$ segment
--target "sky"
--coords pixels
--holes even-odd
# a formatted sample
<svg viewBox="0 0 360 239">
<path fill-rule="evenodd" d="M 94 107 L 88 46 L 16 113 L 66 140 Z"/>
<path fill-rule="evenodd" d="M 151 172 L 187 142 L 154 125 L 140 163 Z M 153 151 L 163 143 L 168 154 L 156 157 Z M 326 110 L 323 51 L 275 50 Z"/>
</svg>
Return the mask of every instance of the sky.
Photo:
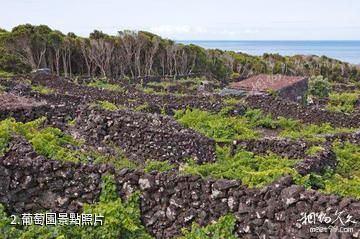
<svg viewBox="0 0 360 239">
<path fill-rule="evenodd" d="M 220 0 L 108 0 L 0 0 L 1 11 L 0 18 L 0 27 L 9 30 L 19 24 L 29 23 L 37 25 L 44 24 L 63 32 L 73 32 L 81 36 L 86 36 L 95 29 L 111 34 L 115 34 L 120 30 L 146 30 L 174 40 L 360 40 L 360 0 Z"/>
</svg>

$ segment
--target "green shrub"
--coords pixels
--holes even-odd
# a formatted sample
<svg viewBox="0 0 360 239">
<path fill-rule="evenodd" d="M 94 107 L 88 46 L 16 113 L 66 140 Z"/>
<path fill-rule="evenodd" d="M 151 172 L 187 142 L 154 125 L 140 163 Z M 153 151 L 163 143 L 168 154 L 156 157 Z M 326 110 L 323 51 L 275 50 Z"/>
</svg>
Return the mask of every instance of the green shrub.
<svg viewBox="0 0 360 239">
<path fill-rule="evenodd" d="M 285 137 L 296 139 L 304 139 L 310 141 L 318 142 L 319 141 L 321 142 L 325 140 L 324 137 L 325 134 L 346 133 L 350 133 L 355 131 L 355 129 L 351 128 L 333 128 L 329 123 L 325 123 L 321 125 L 309 124 L 299 124 L 298 127 L 292 128 L 286 128 L 282 131 L 280 132 L 280 136 Z"/>
<path fill-rule="evenodd" d="M 327 106 L 326 105 L 326 109 L 331 111 L 340 112 L 350 113 L 354 112 L 355 108 L 354 109 L 355 104 L 359 99 L 359 93 L 331 93 L 329 96 L 329 102 Z"/>
<path fill-rule="evenodd" d="M 46 94 L 44 95 L 50 94 L 54 91 L 53 90 L 48 88 L 44 86 L 39 85 L 37 86 L 33 86 L 32 84 L 31 89 L 34 93 L 35 92 L 42 94 Z"/>
<path fill-rule="evenodd" d="M 89 83 L 88 86 L 93 87 L 94 87 L 106 90 L 118 92 L 124 92 L 125 90 L 124 88 L 119 85 L 115 84 L 112 84 L 103 79 L 99 79 L 94 82 Z"/>
<path fill-rule="evenodd" d="M 145 103 L 134 108 L 134 111 L 146 113 L 152 113 L 152 109 L 150 105 L 148 104 L 150 103 L 145 102 L 147 103 Z"/>
<path fill-rule="evenodd" d="M 299 120 L 287 119 L 289 118 L 282 117 L 278 117 L 277 123 L 279 128 L 283 129 L 292 130 L 296 130 L 300 128 L 301 128 L 302 124 Z"/>
<path fill-rule="evenodd" d="M 271 128 L 273 129 L 277 127 L 277 122 L 274 120 L 272 118 L 270 114 L 264 114 L 261 110 L 257 109 L 250 109 L 246 111 L 245 116 L 249 121 L 252 126 L 252 127 L 256 127 Z"/>
<path fill-rule="evenodd" d="M 8 120 L 0 121 L 0 157 L 3 156 L 7 149 L 7 146 L 11 136 L 11 134 L 14 130 L 14 122 L 16 122 L 12 119 L 6 119 Z"/>
<path fill-rule="evenodd" d="M 331 88 L 330 84 L 327 78 L 325 78 L 322 76 L 312 76 L 309 80 L 309 93 L 312 95 L 316 97 L 325 98 L 329 95 Z"/>
<path fill-rule="evenodd" d="M 320 146 L 314 145 L 316 146 L 312 146 L 308 149 L 307 149 L 305 153 L 308 155 L 313 156 L 318 154 L 324 150 L 325 149 L 321 146 Z"/>
<path fill-rule="evenodd" d="M 231 97 L 230 98 L 224 99 L 223 102 L 224 104 L 231 105 L 244 104 L 244 102 L 245 104 L 244 99 L 240 99 Z"/>
<path fill-rule="evenodd" d="M 81 160 L 84 161 L 88 158 L 93 158 L 95 164 L 109 164 L 113 166 L 117 169 L 121 169 L 126 168 L 135 169 L 139 167 L 138 163 L 134 160 L 129 160 L 119 148 L 113 147 L 114 151 L 115 154 L 105 155 L 94 150 L 89 151 L 85 153 L 84 152 L 85 159 Z"/>
<path fill-rule="evenodd" d="M 235 216 L 231 215 L 225 215 L 227 216 L 220 217 L 216 223 L 210 224 L 204 227 L 200 227 L 198 224 L 194 223 L 192 224 L 191 231 L 184 229 L 182 231 L 183 236 L 179 237 L 179 239 L 234 239 L 238 238 L 234 232 L 235 230 L 236 220 Z"/>
<path fill-rule="evenodd" d="M 295 176 L 295 182 L 306 187 L 310 187 L 325 193 L 335 194 L 346 197 L 354 197 L 360 199 L 360 178 L 354 175 L 350 178 L 345 177 L 339 174 L 343 171 L 342 166 L 341 166 L 335 170 L 337 171 L 328 168 L 323 174 L 324 175 L 320 175 L 313 173 L 309 174 L 304 177 Z"/>
<path fill-rule="evenodd" d="M 230 154 L 229 148 L 225 147 L 217 147 L 217 161 L 214 163 L 207 163 L 199 165 L 191 161 L 184 165 L 182 169 L 184 173 L 199 175 L 203 177 L 221 178 L 230 179 L 236 179 L 241 180 L 242 183 L 250 187 L 261 187 L 270 184 L 275 180 L 282 176 L 289 175 L 296 176 L 297 172 L 293 168 L 297 161 L 298 160 L 291 160 L 277 156 L 277 155 L 270 153 L 264 156 L 254 155 L 253 153 L 241 150 L 237 152 L 233 157 Z"/>
<path fill-rule="evenodd" d="M 330 179 L 328 179 L 324 181 L 324 187 L 321 191 L 328 193 L 333 193 L 341 196 L 348 197 L 355 197 L 360 200 L 360 189 L 359 191 L 360 185 L 360 178 L 355 176 L 351 179 L 345 178 L 338 174 L 336 174 Z"/>
<path fill-rule="evenodd" d="M 0 93 L 4 92 L 6 89 L 3 85 L 0 84 Z"/>
<path fill-rule="evenodd" d="M 110 111 L 115 111 L 119 109 L 120 108 L 116 105 L 108 101 L 97 101 L 97 106 L 98 106 L 103 109 Z"/>
<path fill-rule="evenodd" d="M 0 70 L 0 78 L 6 78 L 4 79 L 9 78 L 10 78 L 14 76 L 14 74 L 9 72 L 7 72 Z"/>
<path fill-rule="evenodd" d="M 174 165 L 171 164 L 167 161 L 160 161 L 152 160 L 148 160 L 145 162 L 145 166 L 144 171 L 147 173 L 149 173 L 153 171 L 163 172 L 168 171 L 174 168 Z"/>
<path fill-rule="evenodd" d="M 250 129 L 250 126 L 246 119 L 239 117 L 224 116 L 223 114 L 217 114 L 199 110 L 196 109 L 192 110 L 189 109 L 184 111 L 180 110 L 175 112 L 175 117 L 181 124 L 185 126 L 196 130 L 208 137 L 212 138 L 219 142 L 229 142 L 235 139 L 247 139 L 256 138 L 257 134 L 254 130 Z"/>
<path fill-rule="evenodd" d="M 360 146 L 358 145 L 352 144 L 348 142 L 340 143 L 342 142 L 334 142 L 333 147 L 333 149 L 336 154 L 337 159 L 338 163 L 336 171 L 339 174 L 344 177 L 349 177 L 356 176 L 360 179 Z"/>
</svg>

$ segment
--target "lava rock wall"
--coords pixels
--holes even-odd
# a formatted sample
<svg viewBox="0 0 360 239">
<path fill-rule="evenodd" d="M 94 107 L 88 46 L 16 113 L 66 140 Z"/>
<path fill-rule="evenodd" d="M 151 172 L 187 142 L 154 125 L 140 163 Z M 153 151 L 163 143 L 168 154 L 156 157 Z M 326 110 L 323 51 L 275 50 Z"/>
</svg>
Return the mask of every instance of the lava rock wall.
<svg viewBox="0 0 360 239">
<path fill-rule="evenodd" d="M 330 123 L 334 127 L 352 127 L 356 128 L 360 127 L 360 114 L 357 113 L 353 114 L 348 114 L 337 112 L 333 112 L 320 109 L 312 107 L 306 107 L 299 104 L 278 98 L 273 97 L 271 96 L 260 95 L 256 96 L 251 96 L 247 97 L 246 101 L 249 107 L 253 108 L 257 108 L 267 113 L 270 113 L 274 117 L 282 116 L 287 118 L 298 119 L 305 123 L 312 123 L 317 124 Z"/>
<path fill-rule="evenodd" d="M 183 127 L 173 119 L 163 115 L 134 112 L 123 110 L 112 112 L 101 110 L 92 110 L 81 110 L 77 118 L 77 125 L 81 132 L 91 141 L 97 142 L 101 141 L 112 142 L 119 146 L 129 158 L 140 161 L 151 160 L 167 160 L 174 163 L 180 163 L 187 159 L 192 158 L 199 163 L 215 161 L 215 141 L 199 134 L 193 130 Z"/>
<path fill-rule="evenodd" d="M 352 221 L 360 222 L 360 204 L 359 200 L 324 194 L 313 190 L 306 190 L 300 186 L 294 185 L 290 177 L 283 177 L 269 186 L 259 189 L 253 189 L 243 186 L 240 181 L 232 180 L 219 180 L 205 179 L 198 176 L 179 175 L 175 172 L 166 172 L 162 173 L 152 172 L 147 174 L 142 171 L 125 169 L 117 170 L 105 165 L 83 165 L 74 163 L 48 160 L 35 154 L 32 150 L 30 145 L 21 138 L 15 137 L 10 145 L 9 150 L 4 157 L 0 158 L 0 203 L 4 204 L 9 213 L 37 212 L 44 209 L 56 212 L 80 212 L 82 203 L 92 203 L 98 200 L 101 189 L 101 176 L 107 173 L 115 175 L 119 195 L 124 198 L 136 191 L 140 191 L 142 220 L 147 230 L 157 238 L 173 238 L 181 233 L 181 228 L 188 227 L 194 222 L 204 225 L 211 223 L 227 213 L 232 213 L 237 217 L 236 231 L 240 238 L 341 238 L 359 238 L 360 223 L 345 225 L 353 228 L 353 232 L 340 234 L 327 232 L 323 233 L 310 233 L 309 227 L 322 226 L 329 226 L 326 222 L 305 225 L 301 223 L 302 213 L 323 213 L 335 219 L 336 211 L 342 212 L 344 222 L 349 214 Z M 335 225 L 342 226 L 338 220 Z"/>
</svg>

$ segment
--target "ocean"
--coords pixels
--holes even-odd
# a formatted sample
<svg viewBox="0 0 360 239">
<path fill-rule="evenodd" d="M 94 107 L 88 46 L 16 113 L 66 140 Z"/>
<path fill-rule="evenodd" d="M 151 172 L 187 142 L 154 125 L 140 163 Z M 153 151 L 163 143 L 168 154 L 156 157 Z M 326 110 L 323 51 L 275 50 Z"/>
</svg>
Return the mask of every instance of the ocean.
<svg viewBox="0 0 360 239">
<path fill-rule="evenodd" d="M 291 56 L 296 54 L 326 56 L 354 64 L 360 64 L 360 41 L 228 41 L 220 40 L 216 41 L 198 40 L 184 40 L 182 41 L 177 41 L 178 43 L 189 44 L 195 44 L 205 48 L 214 49 L 231 50 L 233 51 L 247 53 L 253 55 L 261 55 L 265 53 L 278 53 L 285 56 Z"/>
</svg>

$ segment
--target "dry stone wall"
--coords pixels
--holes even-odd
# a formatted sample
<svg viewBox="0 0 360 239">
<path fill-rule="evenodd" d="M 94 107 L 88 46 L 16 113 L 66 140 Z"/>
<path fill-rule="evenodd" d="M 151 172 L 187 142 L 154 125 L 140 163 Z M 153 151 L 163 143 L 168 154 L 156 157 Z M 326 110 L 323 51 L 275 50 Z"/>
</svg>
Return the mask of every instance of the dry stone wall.
<svg viewBox="0 0 360 239">
<path fill-rule="evenodd" d="M 59 92 L 66 92 L 72 96 L 79 97 L 86 101 L 106 100 L 116 104 L 125 106 L 131 108 L 146 104 L 152 106 L 156 106 L 159 111 L 162 107 L 170 109 L 184 109 L 188 107 L 212 111 L 220 111 L 224 105 L 220 96 L 212 96 L 211 100 L 209 97 L 185 96 L 183 97 L 171 95 L 155 95 L 143 94 L 139 92 L 116 92 L 104 90 L 94 87 L 90 87 L 76 84 L 58 77 L 45 75 L 37 75 L 32 80 L 34 83 L 46 86 Z"/>
<path fill-rule="evenodd" d="M 149 114 L 124 110 L 113 112 L 97 109 L 80 110 L 77 119 L 77 126 L 85 137 L 96 144 L 100 141 L 112 142 L 119 146 L 129 158 L 140 161 L 151 160 L 167 160 L 174 163 L 179 163 L 185 159 L 192 158 L 199 163 L 208 162 L 213 162 L 215 159 L 215 141 L 199 134 L 192 130 L 179 125 L 175 120 L 169 117 L 156 114 Z"/>
<path fill-rule="evenodd" d="M 264 139 L 242 140 L 237 140 L 233 142 L 232 148 L 232 152 L 235 153 L 237 149 L 242 148 L 248 151 L 253 152 L 257 154 L 266 154 L 270 152 L 274 153 L 286 158 L 292 159 L 296 159 L 300 160 L 294 168 L 302 175 L 308 174 L 312 172 L 317 173 L 322 173 L 325 169 L 329 167 L 335 169 L 337 164 L 336 155 L 332 150 L 332 146 L 330 141 L 323 145 L 324 150 L 316 154 L 311 156 L 306 154 L 306 150 L 315 145 L 315 143 L 308 142 L 299 140 L 297 141 L 289 139 L 275 138 L 262 138 Z"/>
<path fill-rule="evenodd" d="M 32 150 L 30 145 L 20 138 L 15 138 L 10 145 L 10 151 L 0 161 L 0 203 L 5 205 L 9 213 L 36 212 L 40 210 L 46 210 L 64 212 L 81 212 L 81 203 L 92 203 L 98 200 L 100 194 L 101 176 L 105 173 L 110 173 L 115 175 L 119 195 L 124 198 L 131 193 L 138 190 L 141 194 L 141 204 L 142 220 L 148 231 L 157 238 L 172 238 L 180 233 L 182 227 L 190 227 L 193 221 L 205 225 L 228 213 L 232 213 L 237 217 L 236 231 L 240 238 L 329 238 L 330 233 L 310 233 L 309 229 L 310 225 L 305 225 L 300 222 L 302 213 L 325 213 L 329 216 L 334 217 L 336 210 L 343 211 L 344 220 L 348 214 L 353 221 L 360 222 L 360 201 L 353 199 L 323 194 L 313 190 L 306 190 L 302 187 L 294 185 L 290 177 L 283 177 L 271 185 L 260 189 L 250 189 L 242 185 L 240 181 L 230 180 L 216 180 L 206 179 L 196 176 L 179 175 L 174 172 L 156 173 L 146 174 L 142 171 L 125 169 L 118 171 L 104 165 L 94 166 L 48 160 L 36 155 Z M 333 234 L 334 238 L 359 238 L 360 224 L 349 224 L 353 229 L 352 233 Z M 329 226 L 325 223 L 317 223 L 312 226 Z M 341 226 L 339 221 L 335 224 Z"/>
<path fill-rule="evenodd" d="M 262 110 L 267 113 L 271 113 L 273 117 L 283 116 L 282 117 L 297 119 L 301 120 L 302 122 L 309 123 L 319 124 L 328 123 L 335 127 L 352 127 L 356 128 L 360 127 L 360 114 L 348 114 L 336 112 L 332 112 L 311 107 L 306 107 L 299 104 L 278 98 L 270 96 L 260 95 L 255 96 L 251 96 L 247 97 L 246 101 L 248 105 L 252 108 L 257 108 Z"/>
<path fill-rule="evenodd" d="M 277 154 L 290 159 L 300 159 L 306 157 L 306 150 L 315 144 L 314 143 L 298 140 L 285 139 L 279 138 L 270 137 L 268 138 L 257 139 L 247 140 L 238 140 L 234 141 L 232 146 L 234 151 L 239 148 L 242 148 L 248 151 L 253 152 L 257 154 L 265 154 L 270 151 Z"/>
<path fill-rule="evenodd" d="M 101 167 L 90 165 L 84 165 L 72 163 L 50 160 L 36 154 L 32 149 L 31 145 L 20 137 L 15 137 L 9 145 L 9 150 L 3 158 L 0 158 L 0 203 L 4 204 L 9 212 L 15 213 L 36 212 L 43 209 L 61 212 L 70 211 L 72 212 L 79 211 L 82 203 L 94 203 L 97 199 L 101 190 L 101 175 L 107 170 L 106 166 Z"/>
</svg>

